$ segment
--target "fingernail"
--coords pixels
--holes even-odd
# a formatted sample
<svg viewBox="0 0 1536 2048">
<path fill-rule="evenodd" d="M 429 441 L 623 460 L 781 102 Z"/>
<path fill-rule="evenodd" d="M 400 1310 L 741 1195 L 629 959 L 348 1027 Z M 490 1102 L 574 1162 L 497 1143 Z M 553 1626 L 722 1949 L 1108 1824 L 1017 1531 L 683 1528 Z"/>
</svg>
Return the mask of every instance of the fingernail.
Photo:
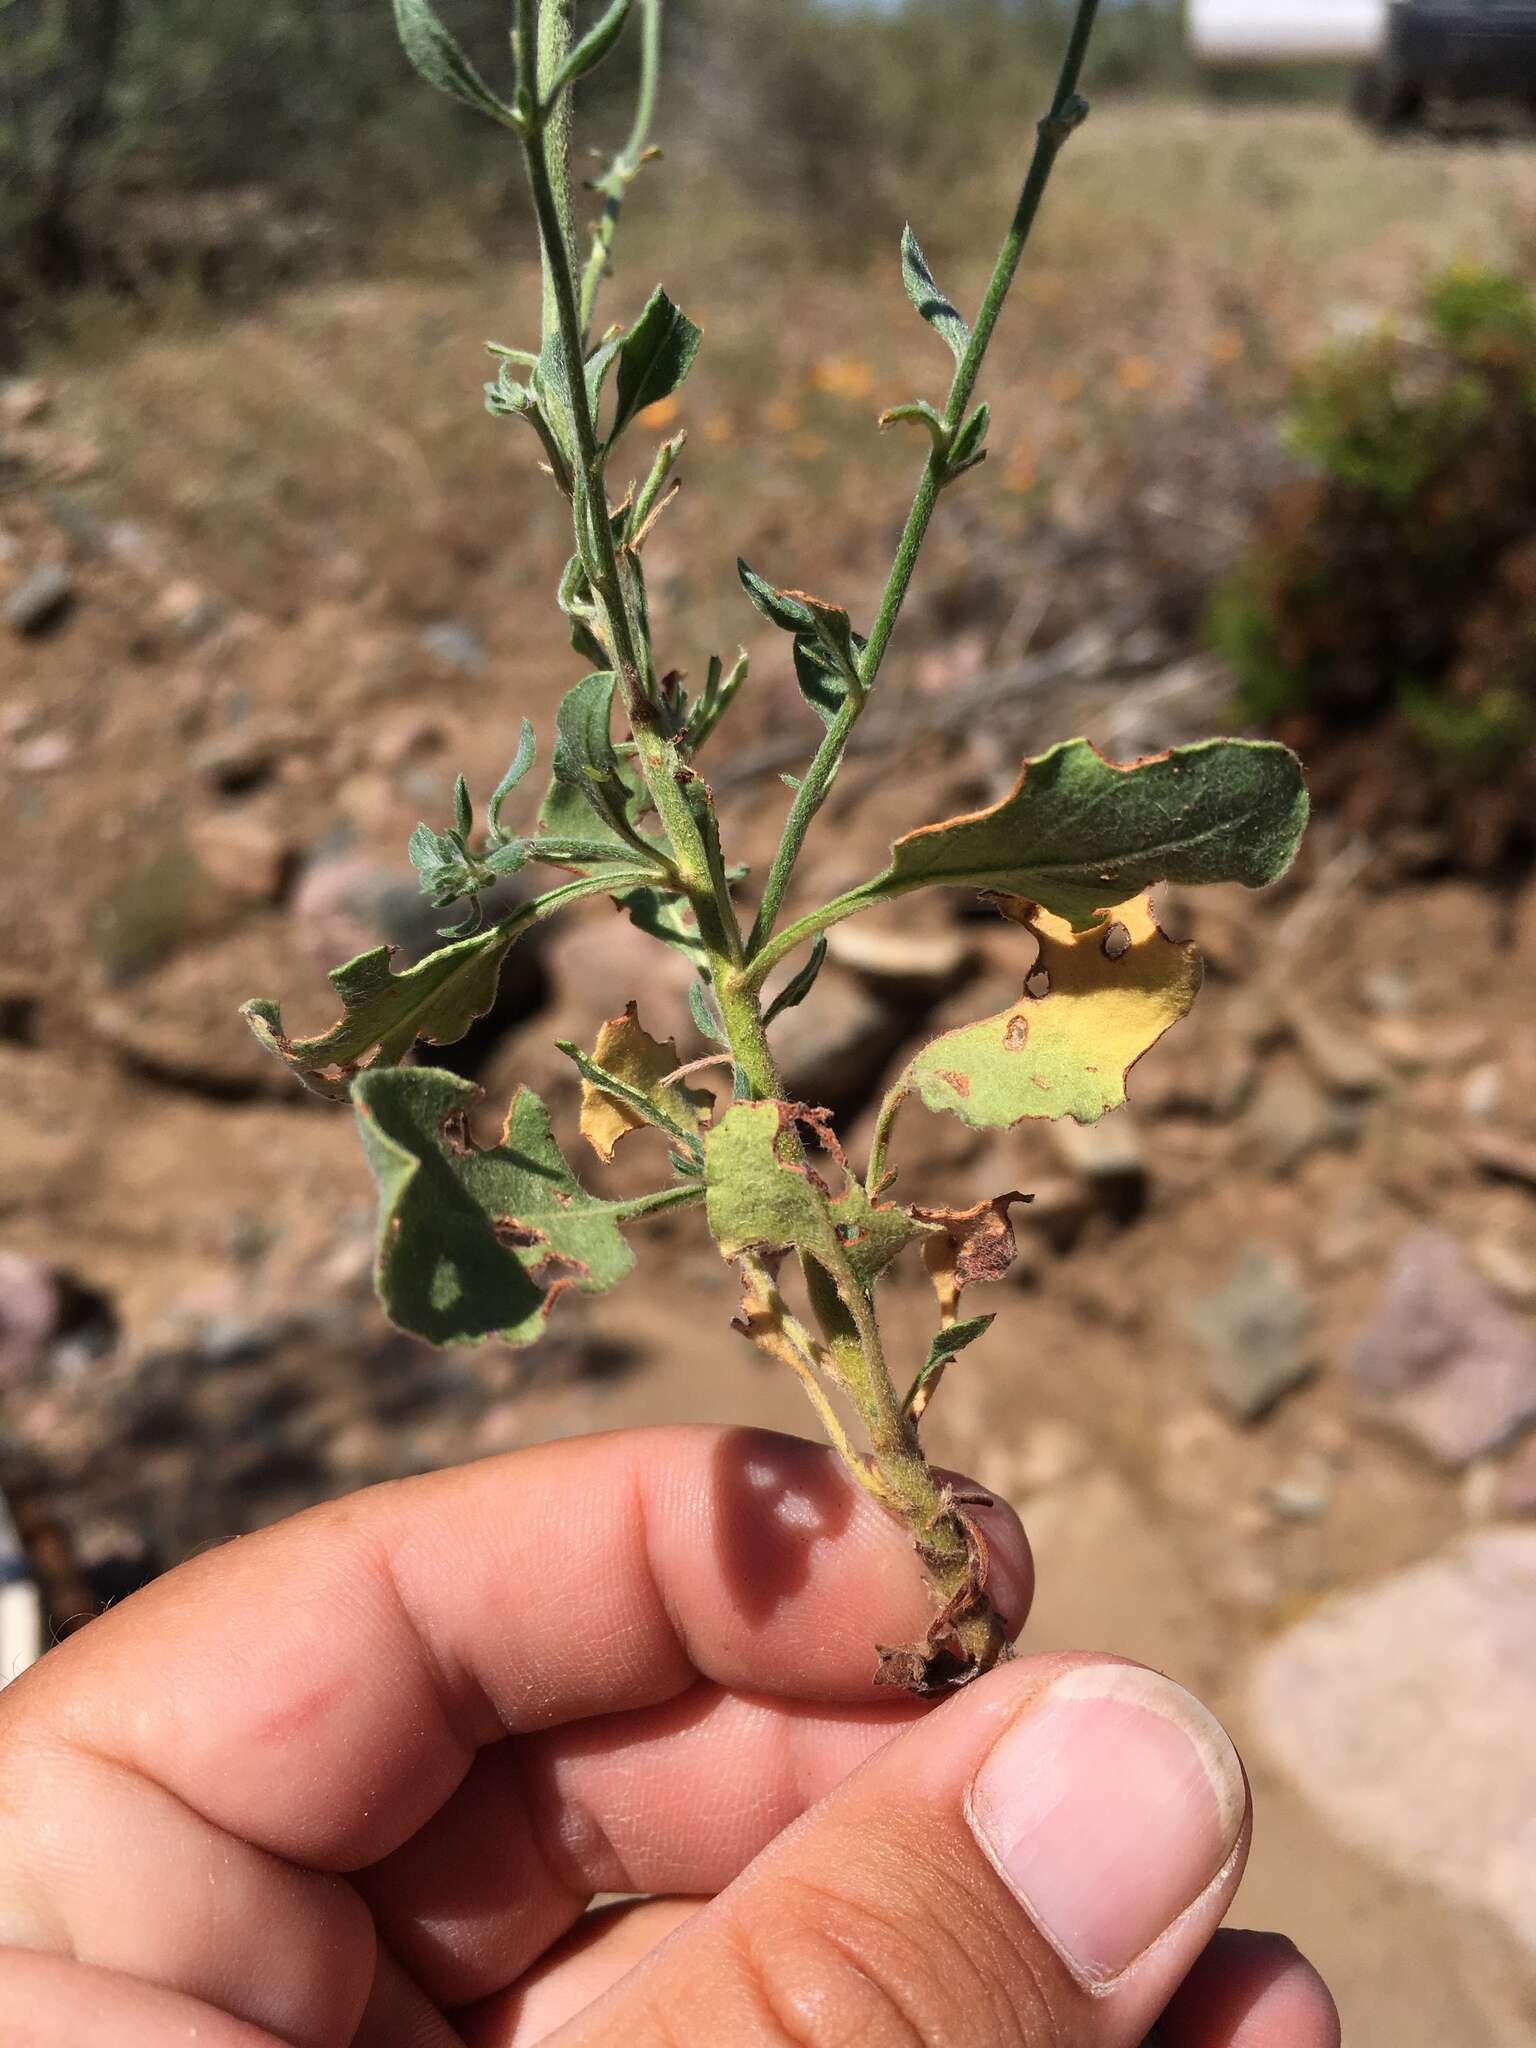
<svg viewBox="0 0 1536 2048">
<path fill-rule="evenodd" d="M 1131 1666 L 1091 1665 L 1076 1668 L 1057 1679 L 1005 1730 L 971 1785 L 966 1814 L 983 1851 L 1076 1978 L 1091 1988 L 1120 1975 L 1197 1899 L 1232 1856 L 1245 1812 L 1245 1785 L 1234 1747 L 1216 1720 L 1184 1690 L 1157 1674 Z"/>
</svg>

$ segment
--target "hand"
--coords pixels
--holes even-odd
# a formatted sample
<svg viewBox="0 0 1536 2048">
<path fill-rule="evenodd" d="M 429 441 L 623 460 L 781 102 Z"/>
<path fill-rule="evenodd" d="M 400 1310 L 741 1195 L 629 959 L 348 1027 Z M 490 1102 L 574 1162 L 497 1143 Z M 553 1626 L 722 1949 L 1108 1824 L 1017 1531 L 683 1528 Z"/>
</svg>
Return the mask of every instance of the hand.
<svg viewBox="0 0 1536 2048">
<path fill-rule="evenodd" d="M 1135 2048 L 1165 2007 L 1164 2048 L 1337 2048 L 1334 2007 L 1313 1971 L 1277 1937 L 1217 1934 L 1249 1845 L 1247 1788 L 1230 1742 L 1201 1706 L 1165 1679 L 1106 1657 L 1034 1657 L 1003 1667 L 934 1710 L 875 1692 L 871 1643 L 921 1635 L 926 1603 L 902 1539 L 825 1453 L 786 1438 L 698 1429 L 638 1432 L 554 1445 L 363 1493 L 196 1559 L 93 1622 L 0 1696 L 0 2006 L 8 2048 L 421 2048 L 694 2044 Z M 983 1511 L 999 1607 L 1022 1621 L 1031 1582 L 1023 1531 L 1002 1507 Z M 649 1894 L 644 1904 L 587 1912 L 602 1892 Z"/>
</svg>

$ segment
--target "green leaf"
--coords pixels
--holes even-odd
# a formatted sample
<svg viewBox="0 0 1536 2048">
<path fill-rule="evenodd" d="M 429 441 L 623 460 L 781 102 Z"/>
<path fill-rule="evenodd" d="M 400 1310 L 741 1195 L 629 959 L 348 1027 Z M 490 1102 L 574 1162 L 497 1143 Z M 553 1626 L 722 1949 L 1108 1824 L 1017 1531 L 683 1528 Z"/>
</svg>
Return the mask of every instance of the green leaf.
<svg viewBox="0 0 1536 2048">
<path fill-rule="evenodd" d="M 849 677 L 818 640 L 802 635 L 796 637 L 793 652 L 797 684 L 804 699 L 828 727 L 834 723 L 846 701 L 850 686 Z M 855 657 L 861 655 L 866 644 L 865 636 L 855 633 L 851 636 Z"/>
<path fill-rule="evenodd" d="M 1027 904 L 1020 919 L 1039 941 L 1039 953 L 1017 1002 L 1000 1014 L 944 1033 L 915 1055 L 900 1083 L 936 1112 L 949 1112 L 975 1128 L 1005 1129 L 1025 1120 L 1068 1116 L 1089 1124 L 1124 1102 L 1128 1070 L 1192 1006 L 1202 972 L 1196 946 L 1171 943 L 1155 923 L 1146 897 L 1118 906 L 1109 922 L 1076 934 L 1067 921 Z"/>
<path fill-rule="evenodd" d="M 688 1001 L 691 1018 L 701 1037 L 724 1048 L 729 1043 L 723 1023 L 711 993 L 701 981 L 695 981 L 688 988 Z"/>
<path fill-rule="evenodd" d="M 629 868 L 569 882 L 530 901 L 499 924 L 437 951 L 398 975 L 389 970 L 394 948 L 382 945 L 333 970 L 329 978 L 344 1003 L 344 1014 L 328 1032 L 294 1041 L 283 1030 L 279 1004 L 262 998 L 244 1004 L 241 1012 L 262 1044 L 291 1068 L 310 1091 L 337 1101 L 345 1098 L 350 1077 L 366 1062 L 373 1068 L 389 1067 L 404 1058 L 418 1039 L 440 1045 L 457 1041 L 494 1002 L 502 961 L 515 940 L 532 925 L 585 898 L 646 878 L 633 862 Z"/>
<path fill-rule="evenodd" d="M 552 105 L 562 92 L 599 63 L 608 53 L 622 32 L 634 0 L 611 0 L 610 6 L 589 31 L 574 44 L 551 80 L 545 99 L 546 106 Z"/>
<path fill-rule="evenodd" d="M 595 417 L 600 405 L 603 388 L 609 371 L 623 346 L 624 336 L 620 333 L 603 341 L 587 359 L 585 366 L 585 378 L 590 409 Z"/>
<path fill-rule="evenodd" d="M 403 50 L 418 73 L 434 87 L 502 123 L 511 125 L 512 112 L 488 86 L 426 0 L 394 0 L 396 25 Z"/>
<path fill-rule="evenodd" d="M 932 404 L 923 399 L 903 403 L 887 409 L 879 417 L 878 423 L 882 431 L 899 422 L 920 425 L 929 433 L 935 452 L 942 457 L 948 453 L 950 445 L 949 431 L 941 415 Z"/>
<path fill-rule="evenodd" d="M 557 734 L 552 763 L 554 781 L 579 797 L 615 841 L 663 865 L 664 853 L 644 838 L 633 825 L 632 814 L 644 799 L 635 777 L 621 766 L 612 739 L 612 713 L 618 678 L 610 671 L 597 671 L 582 679 L 565 695 L 557 711 Z"/>
<path fill-rule="evenodd" d="M 996 1319 L 995 1314 L 989 1313 L 957 1323 L 935 1335 L 926 1360 L 915 1379 L 902 1404 L 904 1412 L 910 1412 L 922 1391 L 941 1373 L 953 1357 L 983 1336 Z"/>
<path fill-rule="evenodd" d="M 788 1011 L 800 1005 L 810 993 L 829 953 L 825 935 L 818 935 L 813 945 L 809 958 L 772 1001 L 764 1012 L 763 1021 L 765 1028 Z"/>
<path fill-rule="evenodd" d="M 816 637 L 816 620 L 808 605 L 799 594 L 777 589 L 754 571 L 742 558 L 737 557 L 737 574 L 753 606 L 771 623 L 792 634 L 806 634 Z"/>
<path fill-rule="evenodd" d="M 335 969 L 329 978 L 344 1004 L 344 1015 L 325 1034 L 293 1041 L 283 1031 L 279 1005 L 261 998 L 244 1004 L 242 1013 L 263 1045 L 287 1064 L 311 1091 L 339 1101 L 346 1098 L 348 1080 L 365 1060 L 384 1068 L 402 1060 L 419 1038 L 438 1045 L 457 1041 L 494 1002 L 502 960 L 529 919 L 525 916 L 440 949 L 398 975 L 389 970 L 394 947 L 380 946 Z"/>
<path fill-rule="evenodd" d="M 970 330 L 964 318 L 939 288 L 909 224 L 904 227 L 901 245 L 901 259 L 903 282 L 915 308 L 945 341 L 957 359 L 963 357 L 970 338 Z"/>
<path fill-rule="evenodd" d="M 379 1194 L 377 1283 L 381 1301 L 394 1323 L 437 1344 L 470 1342 L 494 1336 L 511 1345 L 526 1345 L 541 1336 L 554 1298 L 568 1287 L 592 1294 L 608 1289 L 629 1272 L 635 1260 L 618 1223 L 633 1206 L 596 1200 L 579 1185 L 551 1135 L 547 1111 L 537 1096 L 522 1088 L 514 1097 L 499 1145 L 482 1151 L 468 1141 L 463 1118 L 479 1090 L 456 1075 L 431 1068 L 370 1070 L 352 1084 L 363 1145 Z"/>
<path fill-rule="evenodd" d="M 838 903 L 848 912 L 924 886 L 962 886 L 1026 897 L 1083 929 L 1105 911 L 1161 880 L 1192 884 L 1232 881 L 1256 888 L 1277 880 L 1291 864 L 1305 827 L 1309 805 L 1300 764 L 1290 750 L 1277 743 L 1214 738 L 1126 765 L 1110 763 L 1085 740 L 1077 738 L 1026 763 L 1014 788 L 1001 802 L 985 810 L 922 827 L 895 842 L 890 867 Z"/>
<path fill-rule="evenodd" d="M 505 799 L 524 779 L 534 764 L 536 749 L 536 734 L 532 724 L 526 717 L 522 720 L 518 746 L 512 762 L 494 790 L 489 802 L 487 815 L 489 827 L 493 836 L 501 838 L 500 810 Z"/>
<path fill-rule="evenodd" d="M 983 460 L 986 452 L 983 446 L 990 424 L 990 406 L 983 401 L 960 427 L 949 449 L 945 481 L 951 481 Z"/>
<path fill-rule="evenodd" d="M 831 1274 L 845 1259 L 866 1290 L 905 1246 L 928 1234 L 927 1228 L 897 1206 L 872 1202 L 859 1182 L 846 1174 L 844 1191 L 831 1199 L 806 1166 L 792 1158 L 795 1124 L 807 1122 L 791 1104 L 768 1101 L 734 1104 L 707 1134 L 704 1141 L 708 1223 L 723 1256 L 731 1258 L 756 1249 L 794 1249 L 814 1258 Z"/>
<path fill-rule="evenodd" d="M 616 413 L 607 439 L 611 445 L 638 412 L 666 397 L 684 382 L 702 343 L 702 331 L 657 287 L 635 324 L 622 339 L 619 350 Z"/>
</svg>

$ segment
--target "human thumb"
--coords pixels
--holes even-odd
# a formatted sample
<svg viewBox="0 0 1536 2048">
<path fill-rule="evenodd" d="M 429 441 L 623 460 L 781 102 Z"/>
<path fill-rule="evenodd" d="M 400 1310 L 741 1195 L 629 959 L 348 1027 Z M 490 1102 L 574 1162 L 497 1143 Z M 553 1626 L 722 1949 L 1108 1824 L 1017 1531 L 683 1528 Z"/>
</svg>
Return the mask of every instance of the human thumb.
<svg viewBox="0 0 1536 2048">
<path fill-rule="evenodd" d="M 562 2043 L 623 2041 L 627 2048 L 700 2041 L 810 2048 L 857 2042 L 863 2047 L 1135 2048 L 1216 1929 L 1240 1877 L 1250 1831 L 1246 1781 L 1231 1742 L 1207 1710 L 1170 1680 L 1138 1666 L 1099 1657 L 1035 1657 L 993 1671 L 904 1732 L 774 1842 L 745 1872 L 562 2033 Z"/>
</svg>

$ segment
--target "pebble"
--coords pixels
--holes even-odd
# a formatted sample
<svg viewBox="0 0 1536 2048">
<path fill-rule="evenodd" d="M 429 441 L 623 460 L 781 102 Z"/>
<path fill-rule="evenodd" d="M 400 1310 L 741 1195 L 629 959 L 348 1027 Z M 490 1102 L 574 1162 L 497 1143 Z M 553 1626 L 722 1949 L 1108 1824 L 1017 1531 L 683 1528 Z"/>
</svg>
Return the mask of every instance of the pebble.
<svg viewBox="0 0 1536 2048">
<path fill-rule="evenodd" d="M 1131 1107 L 1123 1106 L 1093 1124 L 1081 1124 L 1071 1118 L 1059 1118 L 1046 1126 L 1050 1143 L 1061 1164 L 1071 1174 L 1088 1185 L 1096 1206 L 1110 1211 L 1120 1221 L 1130 1222 L 1146 1207 L 1148 1177 L 1139 1124 Z"/>
<path fill-rule="evenodd" d="M 61 1327 L 64 1307 L 61 1289 L 53 1270 L 42 1262 L 17 1251 L 0 1249 L 0 1386 L 29 1374 L 41 1364 Z"/>
<path fill-rule="evenodd" d="M 0 423 L 9 428 L 22 427 L 38 424 L 48 414 L 52 403 L 52 389 L 40 376 L 11 378 L 0 389 Z"/>
<path fill-rule="evenodd" d="M 1186 1325 L 1201 1351 L 1200 1376 L 1207 1394 L 1238 1421 L 1252 1424 L 1267 1414 L 1283 1396 L 1310 1378 L 1316 1365 L 1306 1342 L 1314 1320 L 1314 1305 L 1297 1261 L 1287 1250 L 1256 1240 L 1241 1247 L 1227 1283 L 1194 1298 L 1185 1311 Z"/>
<path fill-rule="evenodd" d="M 840 972 L 828 963 L 806 1001 L 777 1020 L 771 1036 L 787 1089 L 795 1098 L 845 1112 L 877 1088 L 889 1059 L 904 1035 L 901 1015 L 859 981 Z"/>
<path fill-rule="evenodd" d="M 1390 1085 L 1391 1075 L 1386 1065 L 1363 1036 L 1319 1015 L 1311 1006 L 1298 1003 L 1289 1008 L 1286 1016 L 1294 1041 L 1318 1081 L 1330 1091 L 1349 1097 L 1376 1094 Z"/>
<path fill-rule="evenodd" d="M 902 930 L 878 927 L 869 919 L 859 919 L 835 928 L 829 936 L 829 956 L 835 964 L 893 998 L 910 997 L 922 1002 L 934 1000 L 955 985 L 965 971 L 970 951 L 962 933 L 954 929 Z"/>
<path fill-rule="evenodd" d="M 1424 1227 L 1403 1240 L 1377 1304 L 1348 1353 L 1347 1370 L 1373 1412 L 1450 1469 L 1459 1469 L 1508 1442 L 1536 1417 L 1536 1330 L 1500 1301 L 1455 1239 L 1438 1228 Z"/>
<path fill-rule="evenodd" d="M 12 745 L 9 754 L 10 763 L 19 772 L 26 774 L 55 774 L 70 765 L 75 755 L 74 744 L 66 734 L 54 731 L 41 733 Z"/>
<path fill-rule="evenodd" d="M 447 667 L 463 674 L 479 674 L 486 668 L 487 652 L 484 641 L 476 630 L 462 621 L 446 619 L 430 623 L 420 632 L 420 643 L 425 652 Z"/>
<path fill-rule="evenodd" d="M 255 903 L 274 903 L 281 899 L 293 864 L 293 848 L 285 836 L 268 820 L 236 810 L 213 812 L 192 820 L 188 832 L 189 844 L 201 869 L 228 894 Z"/>
<path fill-rule="evenodd" d="M 1481 1171 L 1493 1178 L 1512 1181 L 1536 1189 L 1536 1145 L 1493 1131 L 1477 1131 L 1468 1139 L 1468 1149 L 1473 1161 Z"/>
<path fill-rule="evenodd" d="M 1357 1127 L 1348 1106 L 1330 1100 L 1305 1069 L 1295 1063 L 1277 1061 L 1268 1066 L 1244 1117 L 1244 1128 L 1258 1164 L 1279 1177 L 1291 1173 L 1316 1150 L 1348 1139 Z"/>
<path fill-rule="evenodd" d="M 75 601 L 75 586 L 71 573 L 60 564 L 47 564 L 31 572 L 9 595 L 4 604 L 4 615 L 12 630 L 20 637 L 38 636 L 61 624 Z"/>
<path fill-rule="evenodd" d="M 1252 1679 L 1250 1699 L 1258 1740 L 1333 1831 L 1380 1860 L 1413 1886 L 1427 1883 L 1496 1915 L 1524 1946 L 1536 1952 L 1536 1742 L 1536 1530 L 1499 1525 L 1469 1534 L 1435 1557 L 1319 1607 L 1262 1653 Z"/>
<path fill-rule="evenodd" d="M 1507 1462 L 1498 1470 L 1493 1497 L 1494 1512 L 1501 1517 L 1536 1517 L 1536 1431 L 1525 1437 Z"/>
</svg>

